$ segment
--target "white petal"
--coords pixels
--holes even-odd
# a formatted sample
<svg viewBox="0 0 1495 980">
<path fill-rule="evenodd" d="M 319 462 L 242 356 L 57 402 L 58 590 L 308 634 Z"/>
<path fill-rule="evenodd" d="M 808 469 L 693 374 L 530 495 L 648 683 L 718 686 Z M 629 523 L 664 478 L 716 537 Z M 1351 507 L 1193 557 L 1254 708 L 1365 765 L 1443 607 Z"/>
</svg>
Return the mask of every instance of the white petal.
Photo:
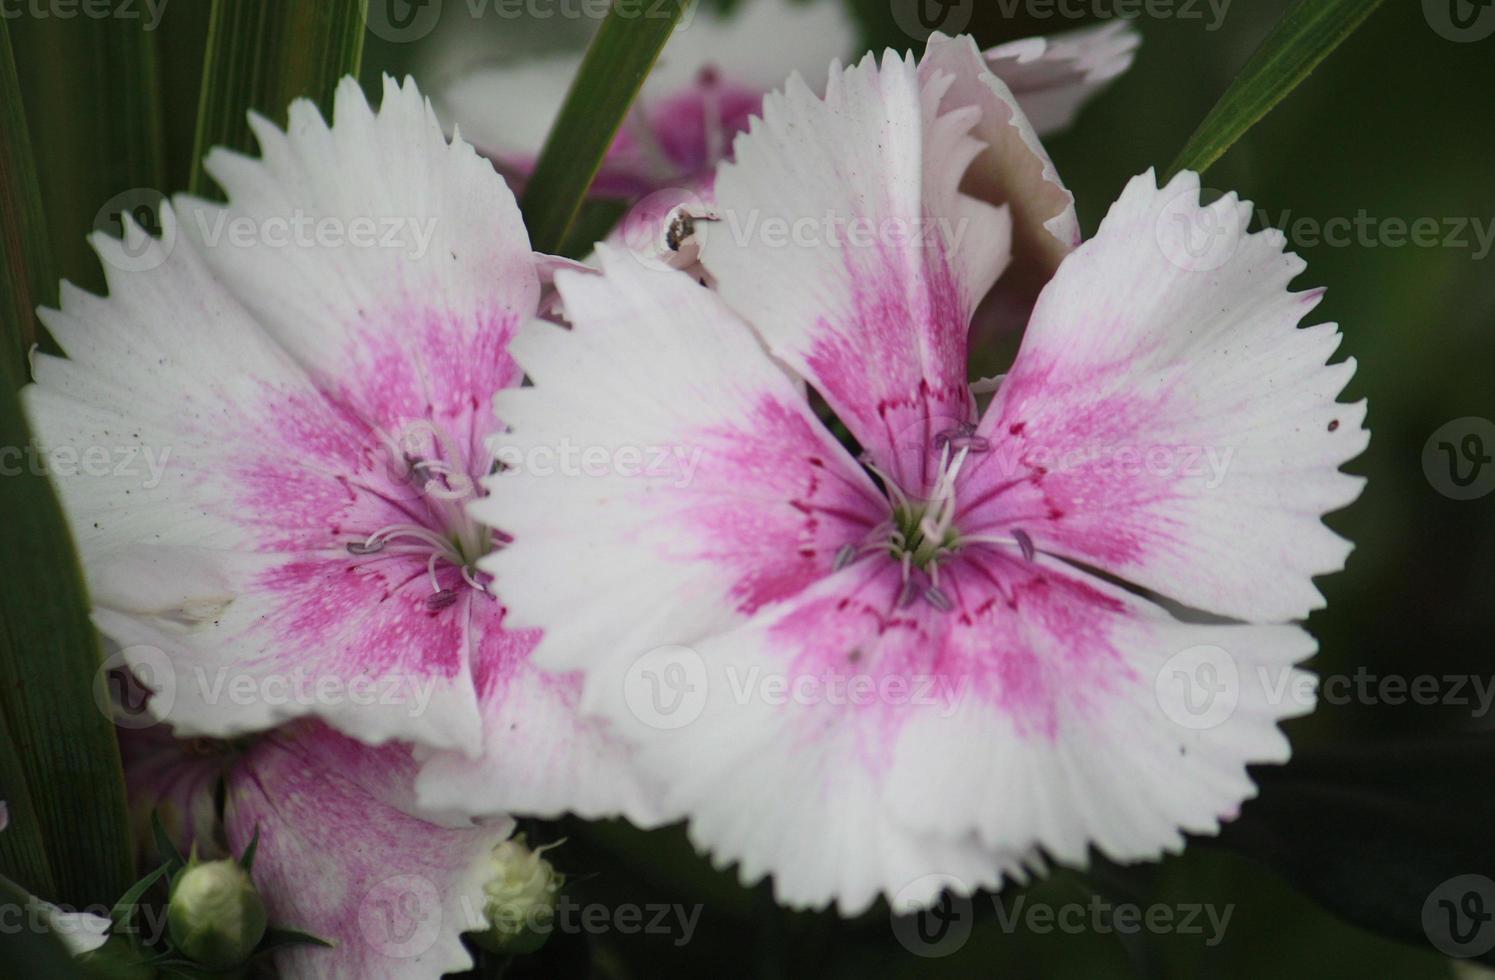
<svg viewBox="0 0 1495 980">
<path fill-rule="evenodd" d="M 799 588 L 831 568 L 842 545 L 883 517 L 881 497 L 866 476 L 816 419 L 797 385 L 764 352 L 749 328 L 713 294 L 680 272 L 647 266 L 632 256 L 603 245 L 598 251 L 604 275 L 559 272 L 557 280 L 573 329 L 541 323 L 520 336 L 513 349 L 534 385 L 503 392 L 497 409 L 512 426 L 499 457 L 511 466 L 488 482 L 490 493 L 472 512 L 515 539 L 483 560 L 518 627 L 544 626 L 535 658 L 546 667 L 569 670 L 703 635 Z"/>
<path fill-rule="evenodd" d="M 1142 36 L 1129 22 L 1119 19 L 1046 37 L 1025 38 L 989 49 L 984 53 L 989 67 L 1008 86 L 1039 136 L 1069 128 L 1083 104 L 1130 67 Z"/>
<path fill-rule="evenodd" d="M 1040 298 L 1017 359 L 980 426 L 995 450 L 966 466 L 967 502 L 975 509 L 957 519 L 964 534 L 1022 527 L 1039 549 L 1074 558 L 1195 608 L 1236 618 L 1277 622 L 1303 618 L 1323 602 L 1311 578 L 1341 569 L 1351 545 L 1322 525 L 1321 516 L 1354 501 L 1364 480 L 1338 471 L 1366 447 L 1365 404 L 1335 401 L 1355 370 L 1353 360 L 1327 364 L 1340 340 L 1335 325 L 1297 326 L 1318 302 L 1322 291 L 1290 293 L 1287 286 L 1305 267 L 1276 230 L 1247 234 L 1252 208 L 1232 195 L 1201 207 L 1198 176 L 1184 172 L 1160 190 L 1150 172 L 1132 180 L 1094 237 L 1069 257 Z M 989 500 L 977 507 L 972 492 Z"/>
<path fill-rule="evenodd" d="M 919 65 L 922 79 L 948 74 L 953 79 L 940 104 L 946 113 L 961 107 L 974 107 L 980 111 L 971 135 L 986 145 L 968 169 L 961 189 L 987 202 L 1011 208 L 1013 264 L 997 287 L 1025 308 L 1067 253 L 1079 243 L 1081 235 L 1072 195 L 1065 187 L 1018 99 L 1001 78 L 993 73 L 970 36 L 948 38 L 936 33 L 931 38 Z"/>
<path fill-rule="evenodd" d="M 818 389 L 880 466 L 910 493 L 921 493 L 934 478 L 924 465 L 924 450 L 935 433 L 973 421 L 966 382 L 966 334 L 972 312 L 1007 261 L 1010 227 L 1007 213 L 957 191 L 963 175 L 982 147 L 968 132 L 980 113 L 970 106 L 939 115 L 936 110 L 952 79 L 943 75 L 922 82 L 912 62 L 888 54 L 880 68 L 871 55 L 852 69 L 834 71 L 823 101 L 797 79 L 765 101 L 764 115 L 735 145 L 736 161 L 720 168 L 715 189 L 721 221 L 702 230 L 701 258 L 722 297 L 760 332 L 771 351 Z"/>
</svg>

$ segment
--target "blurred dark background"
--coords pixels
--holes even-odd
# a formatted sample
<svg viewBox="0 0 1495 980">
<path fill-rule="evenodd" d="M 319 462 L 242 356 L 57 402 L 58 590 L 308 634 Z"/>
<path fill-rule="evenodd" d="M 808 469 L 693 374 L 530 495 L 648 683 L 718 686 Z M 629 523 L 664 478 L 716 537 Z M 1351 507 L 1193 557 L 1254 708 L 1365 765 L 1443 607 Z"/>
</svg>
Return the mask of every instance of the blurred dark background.
<svg viewBox="0 0 1495 980">
<path fill-rule="evenodd" d="M 1371 448 L 1349 468 L 1370 478 L 1362 499 L 1329 522 L 1357 544 L 1346 571 L 1320 581 L 1329 605 L 1308 623 L 1322 649 L 1311 665 L 1321 676 L 1438 677 L 1439 704 L 1387 703 L 1396 697 L 1349 697 L 1289 726 L 1300 758 L 1283 773 L 1262 773 L 1262 797 L 1242 811 L 1243 831 L 1225 846 L 1205 841 L 1156 866 L 1060 873 L 1026 893 L 1010 888 L 1003 903 L 1115 901 L 1232 907 L 1223 938 L 1186 934 L 1043 933 L 1002 924 L 989 897 L 977 897 L 974 932 L 959 950 L 937 960 L 914 957 L 899 942 L 884 910 L 850 924 L 825 916 L 783 914 L 694 859 L 675 833 L 641 835 L 619 827 L 536 828 L 541 835 L 572 834 L 555 859 L 577 878 L 576 893 L 609 902 L 703 901 L 705 913 L 690 943 L 638 936 L 557 936 L 540 956 L 512 967 L 509 976 L 593 973 L 600 976 L 737 975 L 1092 977 L 1098 976 L 1245 977 L 1453 977 L 1456 964 L 1421 944 L 1413 901 L 1379 936 L 1346 920 L 1374 921 L 1375 890 L 1405 878 L 1420 905 L 1420 854 L 1448 844 L 1441 867 L 1458 868 L 1468 853 L 1489 874 L 1495 762 L 1478 692 L 1495 679 L 1495 461 L 1485 465 L 1467 491 L 1452 483 L 1435 443 L 1484 433 L 1483 452 L 1495 449 L 1495 257 L 1495 35 L 1467 43 L 1445 37 L 1418 0 L 1387 0 L 1366 25 L 1208 172 L 1204 184 L 1251 199 L 1309 263 L 1297 286 L 1329 288 L 1315 316 L 1342 325 L 1342 352 L 1360 363 L 1348 397 L 1370 399 Z M 131 153 L 157 154 L 167 193 L 187 185 L 207 3 L 170 0 L 154 39 L 168 105 L 160 132 L 123 134 L 111 126 L 110 66 L 86 57 L 99 23 L 13 19 L 11 26 L 58 264 L 67 276 L 98 289 L 99 272 L 82 239 L 106 199 L 124 190 L 121 136 L 134 136 Z M 1130 175 L 1167 165 L 1289 3 L 1284 0 L 1234 0 L 1223 11 L 1179 1 L 1168 15 L 1136 18 L 1144 39 L 1134 67 L 1048 145 L 1089 233 Z M 466 3 L 448 1 L 438 30 L 413 44 L 366 37 L 363 78 L 371 84 L 383 72 L 440 73 L 439 46 L 460 36 L 464 51 L 569 41 L 586 25 L 472 18 Z M 985 45 L 1084 23 L 1040 15 L 1044 4 L 968 0 L 947 10 Z M 854 0 L 870 46 L 914 47 L 895 0 Z M 1438 244 L 1410 242 L 1404 228 L 1422 218 L 1438 222 Z M 1343 241 L 1324 241 L 1322 232 L 1347 221 L 1365 229 Z M 1485 831 L 1478 841 L 1452 840 L 1473 822 Z M 1103 1 L 1072 6 L 1104 13 L 1114 5 Z"/>
</svg>

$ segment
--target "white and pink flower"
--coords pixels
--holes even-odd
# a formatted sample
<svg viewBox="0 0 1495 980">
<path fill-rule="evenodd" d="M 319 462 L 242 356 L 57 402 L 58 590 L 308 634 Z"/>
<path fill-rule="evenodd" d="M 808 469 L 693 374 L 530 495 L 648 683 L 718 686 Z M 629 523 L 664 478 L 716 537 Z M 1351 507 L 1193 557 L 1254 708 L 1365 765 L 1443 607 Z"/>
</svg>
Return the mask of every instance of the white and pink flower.
<svg viewBox="0 0 1495 980">
<path fill-rule="evenodd" d="M 448 140 L 415 85 L 387 81 L 377 114 L 350 78 L 337 90 L 335 126 L 326 124 L 309 101 L 292 104 L 287 133 L 255 117 L 262 159 L 216 150 L 205 166 L 228 194 L 227 205 L 181 197 L 162 209 L 159 239 L 131 226 L 124 241 L 95 235 L 111 293 L 104 299 L 65 285 L 60 308 L 41 315 L 68 358 L 38 356 L 26 399 L 38 440 L 49 451 L 159 459 L 160 473 L 140 465 L 58 475 L 61 494 L 87 570 L 96 623 L 158 694 L 150 703 L 180 736 L 235 737 L 312 716 L 365 743 L 409 742 L 427 768 L 419 783 L 424 804 L 440 809 L 461 802 L 471 813 L 628 814 L 647 821 L 650 801 L 602 725 L 577 718 L 579 679 L 542 673 L 528 662 L 536 633 L 508 627 L 504 605 L 475 561 L 505 539 L 467 516 L 466 506 L 493 465 L 484 438 L 498 427 L 491 396 L 522 378 L 506 347 L 540 302 L 538 269 L 513 196 L 488 162 L 464 142 Z"/>
<path fill-rule="evenodd" d="M 781 239 L 705 227 L 697 244 L 714 287 L 601 247 L 601 275 L 556 274 L 570 329 L 536 323 L 511 348 L 534 385 L 497 394 L 509 468 L 472 511 L 514 538 L 478 562 L 512 603 L 515 623 L 544 630 L 534 657 L 548 668 L 587 673 L 584 706 L 614 721 L 664 788 L 666 810 L 689 813 L 693 840 L 752 880 L 771 874 L 781 901 L 859 911 L 879 895 L 927 903 L 944 887 L 993 886 L 1053 861 L 1084 863 L 1092 846 L 1119 861 L 1180 849 L 1186 833 L 1214 833 L 1255 790 L 1245 765 L 1286 760 L 1290 748 L 1276 723 L 1312 707 L 1290 696 L 1314 641 L 1293 622 L 1323 603 L 1311 579 L 1342 567 L 1350 547 L 1319 520 L 1357 497 L 1362 481 L 1337 470 L 1365 447 L 1364 405 L 1336 402 L 1355 365 L 1327 363 L 1340 339 L 1333 324 L 1298 329 L 1321 295 L 1287 289 L 1304 267 L 1276 232 L 1246 233 L 1247 205 L 1231 197 L 1203 206 L 1192 173 L 1158 187 L 1150 173 L 1130 181 L 1093 239 L 1068 252 L 1037 301 L 1015 364 L 984 409 L 967 382 L 967 331 L 977 304 L 1036 235 L 1074 212 L 988 189 L 1050 183 L 1046 156 L 1014 151 L 1032 130 L 967 38 L 936 38 L 921 63 L 890 56 L 833 73 L 823 99 L 796 79 L 771 96 L 714 181 L 721 216 L 821 231 Z M 1194 725 L 1174 668 L 1196 660 L 1232 670 L 1228 709 Z M 690 718 L 662 720 L 639 708 L 638 685 L 690 702 Z M 693 467 L 654 472 L 621 462 L 647 447 L 674 447 Z M 597 451 L 592 469 L 523 466 L 562 445 Z M 1192 261 L 1198 228 L 1217 231 L 1205 261 Z M 1220 473 L 1197 465 L 1207 450 L 1229 461 Z"/>
</svg>

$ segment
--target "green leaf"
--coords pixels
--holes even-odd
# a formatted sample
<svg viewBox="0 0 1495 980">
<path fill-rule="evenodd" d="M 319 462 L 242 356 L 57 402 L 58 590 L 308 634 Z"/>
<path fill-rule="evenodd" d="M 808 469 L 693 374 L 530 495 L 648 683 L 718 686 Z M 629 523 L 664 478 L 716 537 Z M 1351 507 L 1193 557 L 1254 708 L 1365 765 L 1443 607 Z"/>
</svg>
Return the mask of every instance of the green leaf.
<svg viewBox="0 0 1495 980">
<path fill-rule="evenodd" d="M 1495 852 L 1488 843 L 1495 812 L 1495 784 L 1487 776 L 1495 767 L 1495 734 L 1479 734 L 1412 741 L 1386 741 L 1300 749 L 1287 766 L 1252 769 L 1261 793 L 1243 806 L 1241 816 L 1225 827 L 1216 842 L 1270 867 L 1324 907 L 1364 929 L 1409 943 L 1428 944 L 1443 925 L 1437 906 L 1441 897 L 1461 906 L 1457 879 L 1476 874 L 1495 881 Z M 1476 951 L 1478 960 L 1495 965 L 1495 950 Z M 1495 893 L 1476 898 L 1495 913 Z M 1434 919 L 1424 920 L 1431 902 Z"/>
<path fill-rule="evenodd" d="M 247 872 L 252 872 L 255 858 L 260 839 L 260 832 L 258 824 L 256 824 L 250 841 L 239 859 L 240 866 Z"/>
<path fill-rule="evenodd" d="M 533 247 L 541 252 L 559 251 L 609 148 L 638 91 L 690 0 L 616 0 L 588 49 L 526 187 L 521 203 Z"/>
<path fill-rule="evenodd" d="M 3 267 L 0 271 L 0 304 L 4 309 L 2 315 L 18 324 L 18 332 L 3 357 L 17 369 L 16 378 L 26 377 L 26 355 L 37 336 L 36 305 L 54 300 L 56 285 L 50 247 L 24 109 L 6 24 L 0 21 L 0 243 L 3 247 Z"/>
<path fill-rule="evenodd" d="M 1241 72 L 1192 135 L 1169 170 L 1170 176 L 1186 169 L 1203 172 L 1310 74 L 1317 65 L 1344 40 L 1375 10 L 1382 0 L 1301 0 L 1285 15 L 1249 59 Z"/>
<path fill-rule="evenodd" d="M 127 924 L 137 908 L 140 900 L 155 882 L 170 870 L 170 864 L 164 864 L 139 880 L 117 900 L 111 909 L 109 916 L 116 927 Z"/>
<path fill-rule="evenodd" d="M 99 647 L 72 544 L 58 501 L 45 475 L 33 464 L 32 438 L 22 412 L 17 385 L 25 378 L 9 356 L 0 372 L 0 445 L 20 450 L 20 463 L 0 475 L 0 551 L 11 571 L 0 597 L 0 723 L 6 731 L 5 766 L 19 769 L 29 793 L 27 807 L 49 855 L 53 879 L 49 900 L 81 907 L 120 895 L 134 878 L 122 772 L 113 723 L 94 701 L 94 680 L 100 666 Z M 24 345 L 29 316 L 11 304 L 0 307 L 0 348 L 9 354 Z M 0 239 L 11 244 L 27 237 L 13 222 L 35 219 L 9 207 L 1 215 Z M 17 98 L 14 75 L 0 73 L 0 100 L 13 103 Z M 28 159 L 12 157 L 8 164 L 18 174 L 32 166 Z M 6 275 L 13 275 L 16 265 L 6 262 Z"/>
<path fill-rule="evenodd" d="M 186 862 L 179 850 L 168 834 L 160 818 L 159 810 L 153 810 L 151 816 L 151 828 L 157 852 L 162 858 L 169 871 L 173 874 L 178 870 L 185 866 Z"/>
<path fill-rule="evenodd" d="M 0 876 L 0 910 L 6 910 L 5 921 L 10 925 L 0 930 L 0 958 L 6 976 L 33 978 L 60 978 L 77 976 L 77 968 L 61 939 L 49 930 L 29 928 L 32 913 L 30 909 L 36 900 L 26 890 L 7 878 Z"/>
<path fill-rule="evenodd" d="M 107 0 L 110 15 L 24 17 L 11 21 L 15 56 L 29 116 L 44 209 L 48 217 L 57 273 L 88 288 L 102 290 L 101 269 L 84 236 L 94 228 L 110 227 L 113 216 L 142 202 L 158 201 L 165 176 L 156 33 L 151 6 L 136 0 Z M 93 0 L 88 6 L 95 11 L 102 0 Z M 41 297 L 50 303 L 50 290 Z"/>
<path fill-rule="evenodd" d="M 7 725 L 0 719 L 0 784 L 3 788 L 7 825 L 0 833 L 0 874 L 14 879 L 36 894 L 55 894 L 56 885 L 23 767 Z"/>
<path fill-rule="evenodd" d="M 312 99 L 329 119 L 336 85 L 344 75 L 358 76 L 364 41 L 366 0 L 318 0 L 314 4 L 278 0 L 213 0 L 209 23 L 190 189 L 199 195 L 206 192 L 209 182 L 202 168 L 202 157 L 215 145 L 247 152 L 255 147 L 246 115 L 251 109 L 283 125 L 289 103 L 300 96 Z"/>
<path fill-rule="evenodd" d="M 336 945 L 329 940 L 298 930 L 275 927 L 269 927 L 253 955 L 257 956 L 277 948 L 294 945 L 313 945 L 331 949 Z"/>
</svg>

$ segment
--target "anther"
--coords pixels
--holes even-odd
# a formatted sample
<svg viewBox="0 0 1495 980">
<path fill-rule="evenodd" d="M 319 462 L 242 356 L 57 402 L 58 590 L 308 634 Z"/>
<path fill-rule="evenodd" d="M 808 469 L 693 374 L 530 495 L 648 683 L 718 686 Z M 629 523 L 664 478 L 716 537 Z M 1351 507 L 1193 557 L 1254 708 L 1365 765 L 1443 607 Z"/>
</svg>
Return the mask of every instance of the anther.
<svg viewBox="0 0 1495 980">
<path fill-rule="evenodd" d="M 1013 529 L 1012 536 L 1018 545 L 1023 556 L 1027 560 L 1031 561 L 1035 558 L 1036 550 L 1030 535 L 1024 529 Z"/>
<path fill-rule="evenodd" d="M 949 612 L 953 607 L 953 603 L 945 592 L 937 586 L 931 586 L 923 592 L 925 600 L 936 609 L 942 612 Z"/>
<path fill-rule="evenodd" d="M 842 546 L 836 553 L 833 565 L 833 570 L 838 571 L 845 568 L 853 561 L 857 554 L 857 550 L 854 545 L 847 543 Z"/>
<path fill-rule="evenodd" d="M 359 556 L 375 554 L 383 550 L 385 546 L 385 540 L 372 540 L 348 542 L 346 548 L 350 554 Z"/>
<path fill-rule="evenodd" d="M 982 453 L 990 451 L 990 441 L 984 437 L 975 434 L 976 427 L 972 424 L 966 423 L 953 428 L 941 431 L 935 435 L 935 445 L 941 448 L 948 446 L 958 450 L 962 449 L 974 453 Z"/>
<path fill-rule="evenodd" d="M 457 600 L 458 595 L 453 589 L 442 589 L 427 596 L 426 601 L 427 610 L 436 611 L 452 606 Z"/>
</svg>

